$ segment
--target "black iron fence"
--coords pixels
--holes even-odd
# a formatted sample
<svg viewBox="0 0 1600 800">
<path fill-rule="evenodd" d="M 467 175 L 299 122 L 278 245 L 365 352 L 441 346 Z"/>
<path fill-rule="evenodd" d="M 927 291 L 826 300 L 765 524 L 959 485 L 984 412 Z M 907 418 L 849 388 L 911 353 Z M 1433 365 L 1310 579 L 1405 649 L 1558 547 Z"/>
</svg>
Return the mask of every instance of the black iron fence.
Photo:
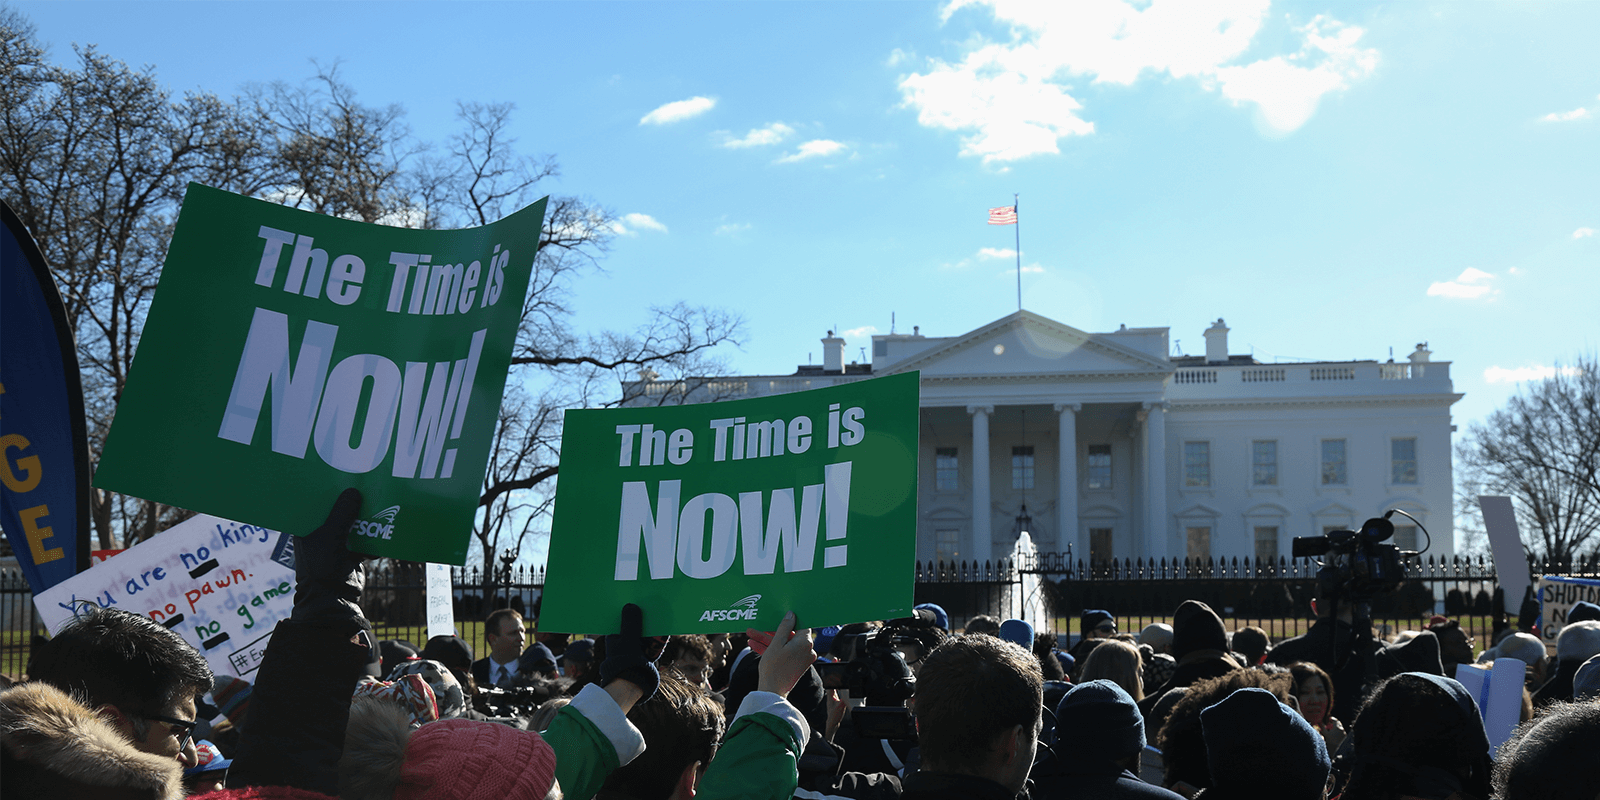
<svg viewBox="0 0 1600 800">
<path fill-rule="evenodd" d="M 939 604 L 949 614 L 951 628 L 961 628 L 975 615 L 1036 619 L 1040 631 L 1063 635 L 1075 634 L 1081 609 L 1104 608 L 1116 615 L 1120 629 L 1133 632 L 1152 622 L 1165 621 L 1184 599 L 1202 600 L 1219 612 L 1231 630 L 1250 625 L 1264 628 L 1275 640 L 1302 633 L 1310 617 L 1309 602 L 1315 590 L 1317 564 L 1309 560 L 1280 558 L 1258 564 L 1247 558 L 1084 561 L 1059 553 L 1044 553 L 1014 561 L 916 564 L 914 600 Z M 1482 558 L 1431 558 L 1409 565 L 1399 590 L 1372 599 L 1373 618 L 1382 631 L 1419 629 L 1436 610 L 1459 619 L 1483 648 L 1493 630 L 1497 588 L 1493 564 Z M 546 582 L 543 568 L 512 567 L 496 569 L 487 582 L 481 568 L 452 567 L 453 611 L 463 633 L 478 651 L 483 647 L 481 622 L 491 609 L 510 606 L 530 617 Z M 382 638 L 401 638 L 420 643 L 427 638 L 424 566 L 410 562 L 381 561 L 370 564 L 362 606 Z M 23 674 L 33 638 L 46 634 L 32 602 L 31 592 L 19 569 L 0 570 L 0 672 L 13 677 Z M 1530 559 L 1531 574 L 1600 577 L 1600 556 L 1561 561 Z"/>
</svg>

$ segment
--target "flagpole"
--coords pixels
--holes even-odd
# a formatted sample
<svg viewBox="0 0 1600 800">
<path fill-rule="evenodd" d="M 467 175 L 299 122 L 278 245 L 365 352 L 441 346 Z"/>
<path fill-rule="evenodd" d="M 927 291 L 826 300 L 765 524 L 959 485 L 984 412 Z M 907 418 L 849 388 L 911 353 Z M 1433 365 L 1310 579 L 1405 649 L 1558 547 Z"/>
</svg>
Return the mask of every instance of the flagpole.
<svg viewBox="0 0 1600 800">
<path fill-rule="evenodd" d="M 1015 224 L 1015 233 L 1017 264 L 1017 295 L 1018 311 L 1022 310 L 1021 274 L 1020 251 L 1020 220 L 1018 194 L 1014 193 L 1014 200 L 1013 213 L 1017 218 Z"/>
</svg>

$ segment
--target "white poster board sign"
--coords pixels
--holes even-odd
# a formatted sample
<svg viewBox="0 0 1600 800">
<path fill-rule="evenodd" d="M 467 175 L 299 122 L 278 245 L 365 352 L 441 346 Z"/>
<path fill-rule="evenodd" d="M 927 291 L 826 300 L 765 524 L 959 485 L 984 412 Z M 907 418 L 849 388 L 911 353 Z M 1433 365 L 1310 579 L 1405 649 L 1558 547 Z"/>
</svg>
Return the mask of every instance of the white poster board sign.
<svg viewBox="0 0 1600 800">
<path fill-rule="evenodd" d="M 1476 701 L 1483 720 L 1492 751 L 1497 749 L 1509 738 L 1519 722 L 1526 664 L 1519 660 L 1507 657 L 1495 659 L 1491 670 L 1471 665 L 1457 665 L 1456 679 Z"/>
<path fill-rule="evenodd" d="M 37 595 L 34 600 L 44 624 L 53 632 L 72 619 L 79 603 L 118 608 L 148 617 L 175 631 L 202 653 L 215 673 L 248 679 L 259 666 L 269 638 L 278 621 L 288 617 L 292 611 L 294 585 L 293 536 L 250 525 L 199 514 Z"/>
<path fill-rule="evenodd" d="M 1479 496 L 1478 500 L 1490 544 L 1499 584 L 1503 590 L 1504 610 L 1514 617 L 1520 613 L 1522 601 L 1531 580 L 1527 564 L 1527 557 L 1516 520 L 1511 498 L 1503 496 Z"/>
<path fill-rule="evenodd" d="M 428 637 L 457 635 L 454 625 L 452 602 L 453 588 L 448 564 L 428 563 L 425 568 Z"/>
</svg>

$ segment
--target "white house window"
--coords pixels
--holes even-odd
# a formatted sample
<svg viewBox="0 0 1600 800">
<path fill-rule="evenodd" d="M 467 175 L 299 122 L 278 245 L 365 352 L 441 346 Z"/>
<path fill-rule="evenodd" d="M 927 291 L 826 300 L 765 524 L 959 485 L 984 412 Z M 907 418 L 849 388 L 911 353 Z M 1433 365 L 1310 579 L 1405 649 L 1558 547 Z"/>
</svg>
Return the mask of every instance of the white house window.
<svg viewBox="0 0 1600 800">
<path fill-rule="evenodd" d="M 1278 486 L 1278 450 L 1276 441 L 1267 440 L 1252 442 L 1252 486 Z"/>
<path fill-rule="evenodd" d="M 1209 446 L 1209 442 L 1184 442 L 1185 487 L 1209 487 L 1211 483 L 1211 470 Z"/>
<path fill-rule="evenodd" d="M 1088 445 L 1087 466 L 1087 488 L 1091 490 L 1112 490 L 1112 463 L 1111 446 L 1108 444 Z"/>
<path fill-rule="evenodd" d="M 959 529 L 936 529 L 935 534 L 935 560 L 945 562 L 954 561 L 959 554 L 958 549 Z"/>
<path fill-rule="evenodd" d="M 1321 441 L 1321 462 L 1320 483 L 1326 486 L 1347 485 L 1346 439 L 1328 439 Z"/>
<path fill-rule="evenodd" d="M 1418 480 L 1418 474 L 1416 454 L 1416 438 L 1396 438 L 1391 440 L 1391 471 L 1393 484 L 1416 484 Z"/>
<path fill-rule="evenodd" d="M 958 491 L 959 485 L 958 448 L 936 448 L 936 463 L 935 478 L 936 490 L 943 492 Z"/>
<path fill-rule="evenodd" d="M 1013 446 L 1012 451 L 1012 489 L 1034 489 L 1034 448 L 1030 446 Z"/>
<path fill-rule="evenodd" d="M 1275 566 L 1279 557 L 1279 528 L 1275 526 L 1254 526 L 1255 550 L 1255 560 L 1258 567 L 1265 566 Z"/>
</svg>

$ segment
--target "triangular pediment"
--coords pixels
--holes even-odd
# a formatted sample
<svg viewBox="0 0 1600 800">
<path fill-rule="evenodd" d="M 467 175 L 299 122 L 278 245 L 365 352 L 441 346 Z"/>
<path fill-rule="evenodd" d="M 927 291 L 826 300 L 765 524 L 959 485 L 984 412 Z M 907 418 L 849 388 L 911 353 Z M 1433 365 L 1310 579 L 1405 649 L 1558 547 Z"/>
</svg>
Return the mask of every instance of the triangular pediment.
<svg viewBox="0 0 1600 800">
<path fill-rule="evenodd" d="M 1088 333 L 1024 310 L 915 354 L 903 362 L 890 365 L 885 372 L 896 373 L 918 370 L 924 378 L 1034 376 L 1047 375 L 1112 375 L 1162 377 L 1174 371 L 1171 362 L 1116 341 L 1114 336 Z"/>
</svg>

